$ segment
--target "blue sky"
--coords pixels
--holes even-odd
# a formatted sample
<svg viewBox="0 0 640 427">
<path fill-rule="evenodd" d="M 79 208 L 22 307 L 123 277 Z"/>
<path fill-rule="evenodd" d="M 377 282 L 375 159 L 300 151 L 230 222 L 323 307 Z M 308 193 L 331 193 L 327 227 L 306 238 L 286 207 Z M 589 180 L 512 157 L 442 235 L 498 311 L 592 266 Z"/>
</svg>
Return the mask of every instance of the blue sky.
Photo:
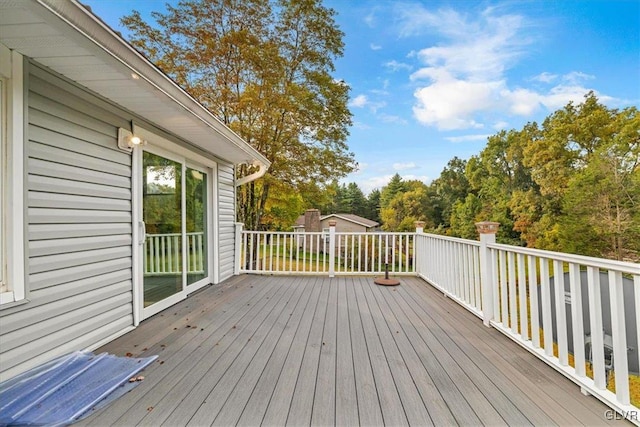
<svg viewBox="0 0 640 427">
<path fill-rule="evenodd" d="M 438 176 L 449 160 L 455 156 L 466 159 L 482 150 L 488 137 L 503 129 L 520 129 L 529 121 L 539 121 L 569 101 L 580 102 L 588 91 L 593 90 L 602 102 L 613 109 L 640 105 L 640 0 L 554 0 L 493 2 L 464 0 L 436 1 L 325 0 L 325 5 L 337 11 L 337 23 L 345 34 L 344 57 L 337 59 L 335 77 L 346 81 L 351 87 L 350 108 L 354 116 L 348 144 L 359 164 L 359 170 L 345 178 L 345 182 L 356 182 L 367 193 L 386 184 L 396 172 L 407 179 L 420 179 L 427 183 Z M 150 10 L 164 10 L 165 0 L 81 0 L 108 24 L 127 36 L 118 19 L 136 9 L 146 16 Z"/>
</svg>

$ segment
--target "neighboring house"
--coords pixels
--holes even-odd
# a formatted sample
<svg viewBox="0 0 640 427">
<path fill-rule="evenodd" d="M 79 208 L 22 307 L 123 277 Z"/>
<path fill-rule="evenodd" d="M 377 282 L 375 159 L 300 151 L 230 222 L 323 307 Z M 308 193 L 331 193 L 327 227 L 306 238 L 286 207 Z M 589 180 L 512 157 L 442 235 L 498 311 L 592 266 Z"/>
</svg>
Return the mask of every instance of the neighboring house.
<svg viewBox="0 0 640 427">
<path fill-rule="evenodd" d="M 308 231 L 328 231 L 329 227 L 329 221 L 332 220 L 336 221 L 336 232 L 371 232 L 378 231 L 380 224 L 376 222 L 360 216 L 352 214 L 336 214 L 320 215 L 319 211 L 315 210 L 308 210 L 305 214 L 300 216 L 293 227 L 295 231 L 301 232 Z M 305 223 L 305 219 L 309 214 L 313 215 L 314 211 L 319 217 L 319 226 L 309 225 L 309 222 Z"/>
<path fill-rule="evenodd" d="M 0 40 L 1 196 L 0 257 L 2 261 L 0 303 L 0 381 L 68 352 L 96 348 L 136 327 L 140 321 L 176 303 L 200 287 L 226 279 L 234 273 L 235 187 L 263 175 L 270 162 L 224 125 L 76 0 L 0 0 Z M 259 167 L 255 175 L 235 181 L 234 166 L 248 162 Z"/>
</svg>

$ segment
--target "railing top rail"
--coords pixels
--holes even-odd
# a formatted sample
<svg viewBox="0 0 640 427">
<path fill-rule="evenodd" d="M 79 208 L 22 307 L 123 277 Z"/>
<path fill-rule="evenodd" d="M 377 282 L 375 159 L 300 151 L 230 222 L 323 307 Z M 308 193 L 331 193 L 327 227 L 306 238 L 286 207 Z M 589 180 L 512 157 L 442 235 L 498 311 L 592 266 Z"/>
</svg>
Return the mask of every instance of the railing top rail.
<svg viewBox="0 0 640 427">
<path fill-rule="evenodd" d="M 295 235 L 299 236 L 310 235 L 321 235 L 327 233 L 319 232 L 311 232 L 289 231 L 264 231 L 246 230 L 242 230 L 242 234 L 249 234 L 272 235 L 288 235 L 286 236 Z"/>
<path fill-rule="evenodd" d="M 454 242 L 467 244 L 473 246 L 480 246 L 480 242 L 478 241 L 447 236 L 440 235 L 436 234 L 427 233 L 423 233 L 421 234 L 417 234 L 419 235 L 430 238 L 434 238 Z"/>
<path fill-rule="evenodd" d="M 635 274 L 640 274 L 640 264 L 636 263 L 605 259 L 573 254 L 521 247 L 503 244 L 491 243 L 486 246 L 492 249 L 512 252 L 526 255 L 530 255 L 548 259 L 552 259 L 571 263 L 589 266 L 626 273 Z"/>
<path fill-rule="evenodd" d="M 327 231 L 313 232 L 287 231 L 262 231 L 246 230 L 242 230 L 242 234 L 258 234 L 281 235 L 298 235 L 302 236 L 307 235 L 326 235 Z M 336 230 L 335 234 L 342 236 L 354 235 L 369 236 L 394 236 L 403 235 L 411 236 L 417 234 L 414 232 L 337 232 Z"/>
<path fill-rule="evenodd" d="M 410 235 L 414 235 L 417 233 L 413 232 L 380 232 L 376 231 L 372 232 L 338 232 L 336 231 L 335 235 L 342 235 L 340 236 L 349 235 L 356 235 L 379 236 L 387 236 Z"/>
</svg>

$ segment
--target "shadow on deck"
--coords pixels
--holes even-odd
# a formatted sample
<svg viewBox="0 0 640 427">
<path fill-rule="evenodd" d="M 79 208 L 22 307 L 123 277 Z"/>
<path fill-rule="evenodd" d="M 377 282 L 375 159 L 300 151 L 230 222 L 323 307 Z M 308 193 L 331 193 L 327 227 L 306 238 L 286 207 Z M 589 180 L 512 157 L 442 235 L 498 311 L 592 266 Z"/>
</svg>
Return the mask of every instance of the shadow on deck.
<svg viewBox="0 0 640 427">
<path fill-rule="evenodd" d="M 121 355 L 144 356 L 158 354 L 160 359 L 144 372 L 145 381 L 131 392 L 81 423 L 85 425 L 285 425 L 601 425 L 616 423 L 605 419 L 607 407 L 595 399 L 581 394 L 578 387 L 494 329 L 484 327 L 480 320 L 417 277 L 402 278 L 400 287 L 378 287 L 370 277 L 283 277 L 242 275 L 206 289 L 146 321 L 134 331 L 99 349 Z"/>
</svg>

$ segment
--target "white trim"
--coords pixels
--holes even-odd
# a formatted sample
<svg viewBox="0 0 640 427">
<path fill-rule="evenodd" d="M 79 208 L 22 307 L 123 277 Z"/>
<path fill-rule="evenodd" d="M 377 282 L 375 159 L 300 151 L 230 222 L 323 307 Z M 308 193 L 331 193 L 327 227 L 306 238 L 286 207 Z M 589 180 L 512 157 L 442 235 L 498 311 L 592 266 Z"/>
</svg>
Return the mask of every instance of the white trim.
<svg viewBox="0 0 640 427">
<path fill-rule="evenodd" d="M 10 51 L 10 69 L 9 84 L 7 89 L 6 150 L 6 167 L 4 189 L 4 204 L 2 214 L 4 218 L 5 247 L 3 253 L 3 263 L 6 258 L 6 282 L 10 291 L 0 294 L 0 303 L 4 304 L 26 299 L 25 273 L 24 234 L 24 121 L 24 100 L 23 59 L 22 55 L 15 51 Z M 0 45 L 3 64 L 7 58 L 7 49 L 4 45 Z M 2 69 L 4 73 L 8 67 L 5 63 Z"/>
<path fill-rule="evenodd" d="M 212 270 L 209 275 L 212 280 L 212 283 L 216 284 L 220 282 L 220 263 L 219 258 L 220 238 L 219 205 L 220 207 L 218 185 L 219 187 L 218 170 L 218 165 L 217 163 L 211 168 L 213 176 L 211 180 L 210 193 L 211 198 L 209 203 L 210 207 L 208 210 L 210 228 L 209 233 L 210 240 L 209 253 L 209 259 Z"/>
<path fill-rule="evenodd" d="M 183 290 L 172 295 L 162 300 L 147 307 L 143 307 L 143 319 L 146 319 L 174 305 L 183 300 L 188 296 L 186 292 L 183 288 Z"/>
<path fill-rule="evenodd" d="M 143 264 L 141 260 L 142 246 L 143 245 L 141 229 L 145 225 L 142 221 L 142 194 L 141 190 L 142 180 L 142 150 L 138 149 L 133 151 L 132 156 L 132 176 L 131 180 L 132 186 L 132 259 L 133 307 L 133 326 L 138 326 L 142 319 L 144 299 L 143 296 Z"/>
<path fill-rule="evenodd" d="M 219 239 L 217 185 L 218 181 L 217 177 L 218 165 L 215 161 L 190 150 L 151 131 L 133 124 L 132 128 L 135 135 L 140 137 L 148 142 L 142 149 L 134 149 L 132 164 L 132 184 L 134 188 L 132 195 L 134 202 L 133 235 L 134 255 L 134 324 L 136 325 L 141 321 L 169 307 L 186 298 L 188 294 L 192 293 L 210 283 L 217 283 L 219 275 L 219 265 L 214 248 L 218 247 Z M 164 157 L 182 164 L 182 188 L 185 188 L 186 167 L 200 170 L 210 177 L 207 187 L 208 204 L 207 208 L 208 276 L 193 284 L 187 285 L 187 275 L 183 274 L 182 285 L 182 290 L 163 300 L 144 308 L 144 278 L 140 247 L 138 243 L 141 238 L 141 234 L 137 227 L 143 219 L 143 204 L 141 188 L 142 182 L 142 156 L 143 150 Z M 182 225 L 184 230 L 186 211 L 186 199 L 182 198 Z M 183 272 L 187 272 L 186 257 L 183 257 Z M 183 236 L 182 248 L 186 248 L 186 234 L 182 232 Z"/>
</svg>

